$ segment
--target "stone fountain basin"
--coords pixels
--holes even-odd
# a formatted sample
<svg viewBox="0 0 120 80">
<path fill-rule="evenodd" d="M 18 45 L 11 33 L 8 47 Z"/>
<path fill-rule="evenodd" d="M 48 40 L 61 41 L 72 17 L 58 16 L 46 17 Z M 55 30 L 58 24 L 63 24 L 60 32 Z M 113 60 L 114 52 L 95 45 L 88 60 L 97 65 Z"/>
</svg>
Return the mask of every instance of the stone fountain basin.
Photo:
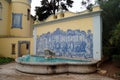
<svg viewBox="0 0 120 80">
<path fill-rule="evenodd" d="M 63 73 L 92 73 L 96 71 L 97 69 L 97 65 L 98 61 L 92 60 L 88 62 L 25 62 L 19 61 L 18 57 L 16 60 L 16 69 L 19 71 L 27 73 L 42 74 L 48 74 Z"/>
</svg>

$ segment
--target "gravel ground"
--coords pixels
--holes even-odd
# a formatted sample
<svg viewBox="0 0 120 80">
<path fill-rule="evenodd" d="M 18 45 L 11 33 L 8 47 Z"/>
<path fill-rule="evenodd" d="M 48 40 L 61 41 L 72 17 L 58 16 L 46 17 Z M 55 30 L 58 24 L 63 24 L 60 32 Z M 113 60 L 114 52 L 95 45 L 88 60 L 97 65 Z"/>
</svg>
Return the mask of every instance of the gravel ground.
<svg viewBox="0 0 120 80">
<path fill-rule="evenodd" d="M 48 75 L 42 75 L 28 74 L 17 71 L 15 68 L 16 63 L 15 62 L 11 63 L 2 65 L 0 65 L 0 80 L 116 80 L 114 79 L 99 75 L 98 73 L 86 74 L 72 74 L 70 73 L 71 74 L 64 73 L 66 74 L 62 74 Z"/>
</svg>

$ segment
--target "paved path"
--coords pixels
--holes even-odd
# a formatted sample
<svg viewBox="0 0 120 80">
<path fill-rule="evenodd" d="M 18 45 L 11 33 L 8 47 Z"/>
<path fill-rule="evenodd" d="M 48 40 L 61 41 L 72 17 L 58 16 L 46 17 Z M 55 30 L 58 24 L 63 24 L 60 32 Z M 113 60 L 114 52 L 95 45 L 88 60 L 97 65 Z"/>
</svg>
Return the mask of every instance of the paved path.
<svg viewBox="0 0 120 80">
<path fill-rule="evenodd" d="M 0 65 L 0 80 L 116 80 L 111 78 L 110 78 L 103 76 L 102 76 L 96 73 L 88 74 L 66 74 L 68 73 L 63 74 L 49 75 L 40 75 L 28 74 L 20 72 L 15 69 L 15 64 L 17 63 L 14 62 L 12 63 L 7 64 L 3 65 Z"/>
</svg>

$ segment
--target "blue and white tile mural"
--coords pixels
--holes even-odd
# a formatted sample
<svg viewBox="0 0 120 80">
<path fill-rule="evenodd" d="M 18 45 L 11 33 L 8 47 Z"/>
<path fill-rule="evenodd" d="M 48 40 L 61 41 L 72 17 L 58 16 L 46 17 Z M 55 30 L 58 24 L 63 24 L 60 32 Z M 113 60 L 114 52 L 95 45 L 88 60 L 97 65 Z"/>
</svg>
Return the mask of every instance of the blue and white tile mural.
<svg viewBox="0 0 120 80">
<path fill-rule="evenodd" d="M 88 32 L 77 30 L 73 30 L 69 29 L 66 31 L 64 31 L 59 28 L 57 28 L 54 32 L 50 33 L 50 32 L 43 34 L 37 37 L 36 54 L 39 55 L 44 55 L 44 50 L 47 49 L 48 49 L 54 52 L 56 56 L 74 57 L 79 57 L 87 59 L 89 58 L 93 58 L 93 33 L 92 35 L 91 30 L 86 31 Z"/>
</svg>

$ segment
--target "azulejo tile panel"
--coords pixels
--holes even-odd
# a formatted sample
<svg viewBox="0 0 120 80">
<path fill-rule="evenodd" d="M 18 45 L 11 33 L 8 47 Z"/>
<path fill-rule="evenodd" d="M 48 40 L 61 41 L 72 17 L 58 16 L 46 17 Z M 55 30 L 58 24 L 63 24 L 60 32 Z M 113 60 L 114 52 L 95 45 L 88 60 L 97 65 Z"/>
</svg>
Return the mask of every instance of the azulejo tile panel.
<svg viewBox="0 0 120 80">
<path fill-rule="evenodd" d="M 92 30 L 89 30 L 86 32 L 82 30 L 76 29 L 78 30 L 73 30 L 69 29 L 66 31 L 64 31 L 59 28 L 58 28 L 53 32 L 48 32 L 41 35 L 37 37 L 36 54 L 39 55 L 44 55 L 44 50 L 47 49 L 48 49 L 54 52 L 56 56 L 74 57 L 78 57 L 87 59 L 89 58 L 93 58 L 93 35 L 91 31 Z"/>
</svg>

